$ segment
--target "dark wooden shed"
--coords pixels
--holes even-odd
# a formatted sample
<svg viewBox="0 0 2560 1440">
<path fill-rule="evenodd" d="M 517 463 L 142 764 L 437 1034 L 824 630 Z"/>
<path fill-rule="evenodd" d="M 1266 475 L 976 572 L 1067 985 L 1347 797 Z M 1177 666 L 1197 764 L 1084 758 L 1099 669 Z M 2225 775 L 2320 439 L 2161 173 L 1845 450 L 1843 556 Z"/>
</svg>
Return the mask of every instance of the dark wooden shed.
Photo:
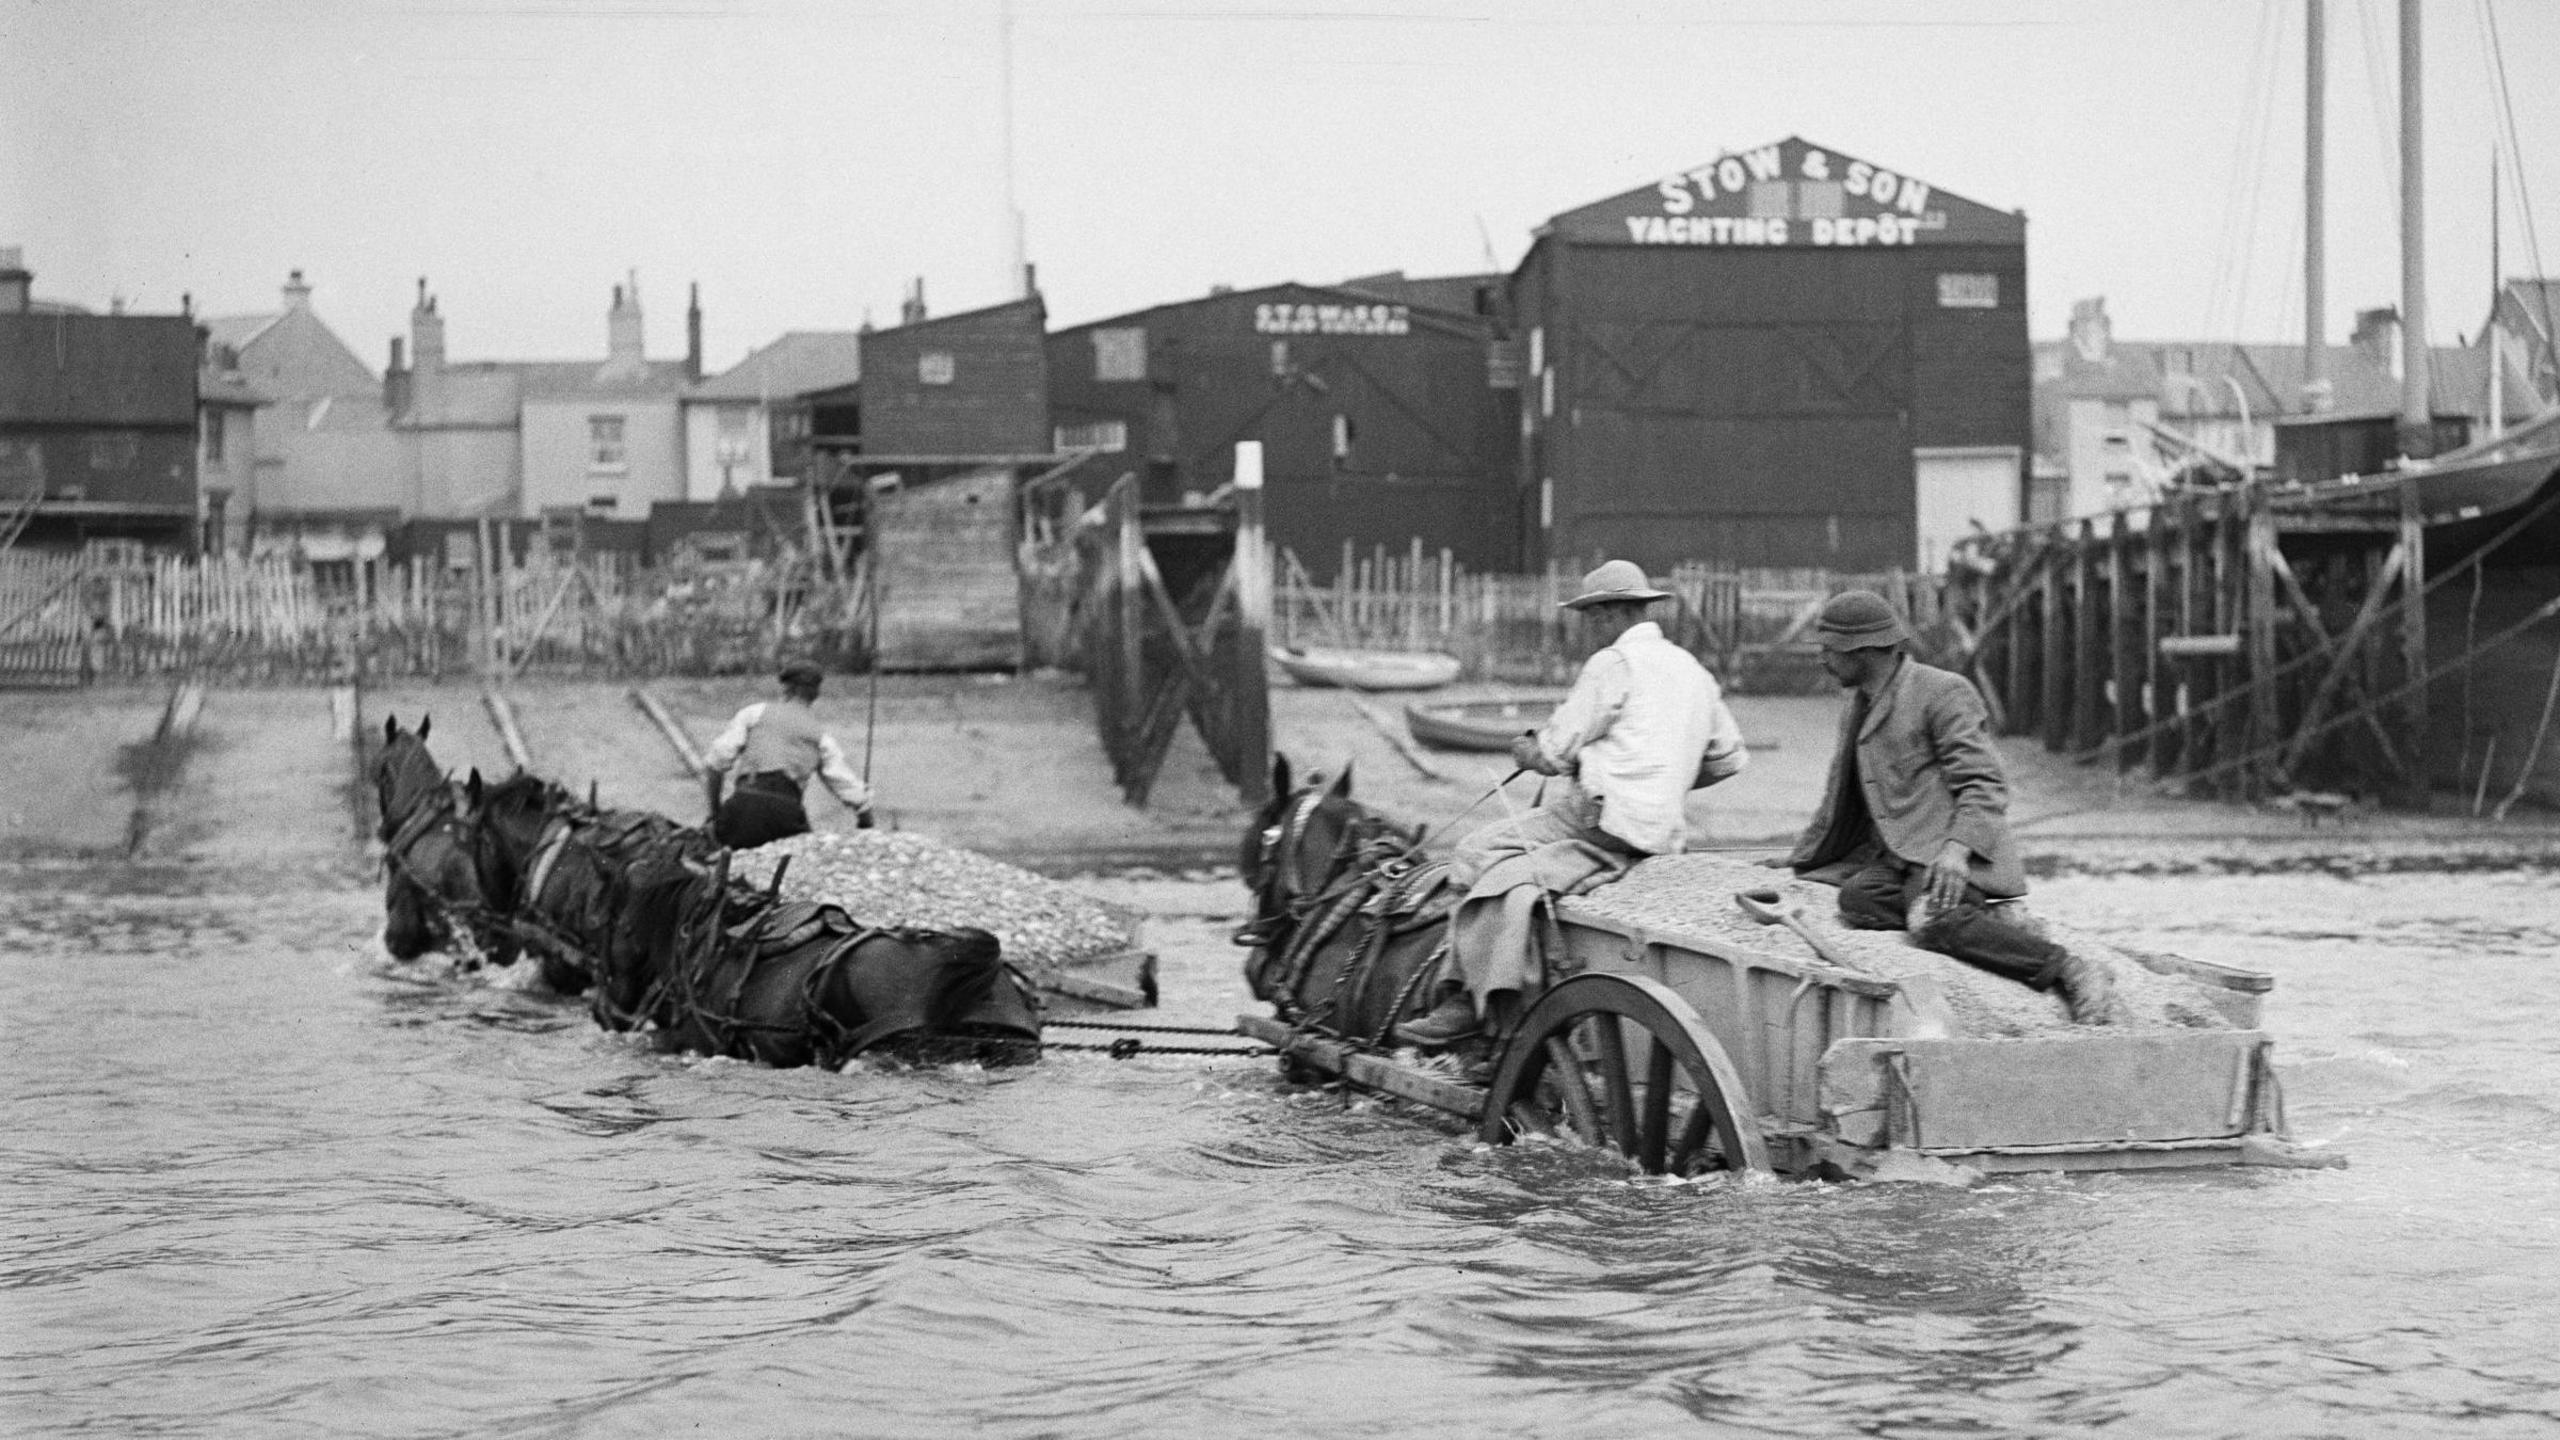
<svg viewBox="0 0 2560 1440">
<path fill-rule="evenodd" d="M 1414 303 L 1369 290 L 1290 283 L 1210 295 L 1058 331 L 1048 341 L 1051 408 L 1058 449 L 1100 449 L 1087 473 L 1138 475 L 1146 503 L 1164 506 L 1214 494 L 1230 481 L 1236 442 L 1257 439 L 1264 445 L 1268 534 L 1320 577 L 1330 574 L 1343 543 L 1403 551 L 1416 539 L 1472 568 L 1509 570 L 1520 564 L 1520 539 L 1512 502 L 1514 404 L 1494 323 L 1486 316 Z"/>
<path fill-rule="evenodd" d="M 1513 276 L 1511 304 L 1524 351 L 1519 502 L 1532 558 L 1619 555 L 1661 570 L 1690 558 L 1758 566 L 1862 569 L 1933 564 L 1973 525 L 2002 529 L 2021 520 L 2031 421 L 2024 220 L 1865 161 L 1792 138 L 1714 161 L 1552 218 Z"/>
<path fill-rule="evenodd" d="M 188 316 L 103 315 L 47 310 L 0 313 L 0 546 L 13 540 L 33 548 L 75 549 L 90 540 L 110 538 L 192 549 L 197 538 L 198 333 Z"/>
</svg>

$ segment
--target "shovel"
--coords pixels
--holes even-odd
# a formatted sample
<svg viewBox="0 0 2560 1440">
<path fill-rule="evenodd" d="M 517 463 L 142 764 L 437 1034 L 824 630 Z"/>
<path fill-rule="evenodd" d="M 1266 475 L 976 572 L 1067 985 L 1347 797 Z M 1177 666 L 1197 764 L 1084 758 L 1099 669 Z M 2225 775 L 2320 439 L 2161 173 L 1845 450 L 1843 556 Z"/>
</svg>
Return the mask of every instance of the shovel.
<svg viewBox="0 0 2560 1440">
<path fill-rule="evenodd" d="M 1735 901 L 1746 915 L 1762 925 L 1782 925 L 1792 930 L 1824 961 L 1839 968 L 1855 971 L 1858 966 L 1837 952 L 1806 922 L 1799 904 L 1773 887 L 1735 892 Z"/>
</svg>

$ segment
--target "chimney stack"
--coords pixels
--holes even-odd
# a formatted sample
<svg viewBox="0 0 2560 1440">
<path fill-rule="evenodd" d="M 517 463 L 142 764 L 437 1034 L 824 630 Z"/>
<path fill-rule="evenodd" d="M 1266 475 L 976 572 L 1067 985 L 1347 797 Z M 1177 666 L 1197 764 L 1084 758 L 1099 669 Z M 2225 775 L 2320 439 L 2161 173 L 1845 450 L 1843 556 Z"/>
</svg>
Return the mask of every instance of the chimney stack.
<svg viewBox="0 0 2560 1440">
<path fill-rule="evenodd" d="M 26 313 L 31 310 L 31 290 L 32 274 L 24 266 L 22 248 L 17 246 L 0 247 L 0 313 Z"/>
<path fill-rule="evenodd" d="M 608 321 L 608 355 L 604 370 L 610 374 L 636 375 L 645 368 L 644 323 L 636 275 L 634 271 L 629 273 L 628 284 L 614 287 Z"/>
<path fill-rule="evenodd" d="M 2394 350 L 2400 326 L 2398 310 L 2390 305 L 2358 311 L 2350 342 L 2357 352 L 2382 375 L 2395 375 Z"/>
<path fill-rule="evenodd" d="M 383 377 L 383 402 L 386 410 L 395 422 L 402 417 L 408 408 L 411 391 L 410 378 L 404 365 L 404 340 L 398 336 L 389 337 L 388 361 Z"/>
<path fill-rule="evenodd" d="M 687 317 L 687 375 L 690 380 L 699 381 L 703 375 L 703 353 L 702 312 L 699 301 L 699 282 L 690 283 Z"/>
<path fill-rule="evenodd" d="M 914 281 L 908 296 L 901 303 L 901 325 L 909 325 L 920 323 L 928 317 L 924 294 L 924 280 L 920 275 Z"/>
<path fill-rule="evenodd" d="M 422 374 L 440 371 L 445 365 L 445 331 L 436 298 L 428 293 L 426 277 L 419 277 L 418 293 L 411 315 L 412 334 L 411 347 L 416 370 Z"/>
<path fill-rule="evenodd" d="M 2111 321 L 2105 310 L 2103 297 L 2092 297 L 2074 303 L 2069 324 L 2069 338 L 2075 350 L 2085 362 L 2094 364 L 2106 362 L 2111 348 Z"/>
<path fill-rule="evenodd" d="M 312 287 L 305 282 L 303 272 L 297 268 L 289 272 L 288 282 L 281 288 L 285 306 L 289 311 L 309 309 Z"/>
</svg>

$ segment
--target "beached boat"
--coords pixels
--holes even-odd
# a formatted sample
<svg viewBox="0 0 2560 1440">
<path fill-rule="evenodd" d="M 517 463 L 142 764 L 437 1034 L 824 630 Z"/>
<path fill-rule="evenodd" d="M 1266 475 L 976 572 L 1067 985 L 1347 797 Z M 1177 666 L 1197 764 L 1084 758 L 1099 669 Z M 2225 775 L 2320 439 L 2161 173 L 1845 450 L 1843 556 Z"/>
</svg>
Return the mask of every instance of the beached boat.
<svg viewBox="0 0 2560 1440">
<path fill-rule="evenodd" d="M 1442 653 L 1299 647 L 1273 647 L 1270 652 L 1273 660 L 1300 685 L 1337 687 L 1368 691 L 1432 689 L 1456 680 L 1462 665 L 1456 657 Z"/>
<path fill-rule="evenodd" d="M 1415 740 L 1437 749 L 1488 752 L 1506 752 L 1516 737 L 1543 724 L 1562 697 L 1551 695 L 1507 699 L 1438 703 L 1418 702 L 1405 706 L 1406 727 Z"/>
</svg>

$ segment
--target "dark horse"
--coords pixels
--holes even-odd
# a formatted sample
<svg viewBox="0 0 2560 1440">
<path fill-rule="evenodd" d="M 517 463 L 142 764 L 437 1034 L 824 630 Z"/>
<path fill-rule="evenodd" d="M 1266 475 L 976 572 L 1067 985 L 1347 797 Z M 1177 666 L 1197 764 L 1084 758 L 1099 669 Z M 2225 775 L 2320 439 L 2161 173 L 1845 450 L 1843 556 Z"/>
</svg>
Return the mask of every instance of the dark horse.
<svg viewBox="0 0 2560 1440">
<path fill-rule="evenodd" d="M 377 835 L 385 846 L 385 946 L 395 959 L 412 960 L 429 951 L 450 949 L 459 941 L 477 942 L 484 956 L 501 965 L 515 958 L 511 941 L 487 934 L 479 923 L 485 912 L 483 878 L 475 863 L 468 820 L 459 795 L 425 745 L 432 719 L 423 718 L 415 732 L 403 730 L 394 716 L 385 720 L 383 745 L 371 768 L 380 819 Z"/>
<path fill-rule="evenodd" d="M 1000 959 L 996 937 L 978 928 L 944 932 L 864 926 L 834 904 L 783 901 L 729 877 L 729 853 L 702 830 L 681 830 L 649 840 L 617 875 L 611 907 L 616 916 L 589 1001 L 599 1023 L 612 1030 L 655 1026 L 659 1048 L 747 1058 L 778 1066 L 817 1064 L 833 1068 L 884 1045 L 919 1059 L 1027 1060 L 1038 1053 L 1041 1019 L 1027 983 Z"/>
<path fill-rule="evenodd" d="M 619 872 L 643 847 L 682 828 L 676 822 L 655 812 L 598 808 L 539 776 L 523 772 L 490 786 L 475 771 L 463 789 L 473 817 L 474 855 L 489 907 L 537 957 L 544 982 L 561 995 L 577 995 L 586 989 L 615 920 L 614 887 Z"/>
<path fill-rule="evenodd" d="M 1252 950 L 1246 969 L 1251 989 L 1287 1022 L 1372 1047 L 1386 1046 L 1394 1024 L 1429 1011 L 1437 978 L 1453 974 L 1448 957 L 1449 915 L 1458 898 L 1446 881 L 1446 866 L 1423 857 L 1421 832 L 1401 827 L 1351 798 L 1351 772 L 1293 788 L 1289 762 L 1281 757 L 1273 764 L 1272 795 L 1248 829 L 1239 858 L 1240 873 L 1254 896 L 1254 916 L 1234 939 Z"/>
</svg>

